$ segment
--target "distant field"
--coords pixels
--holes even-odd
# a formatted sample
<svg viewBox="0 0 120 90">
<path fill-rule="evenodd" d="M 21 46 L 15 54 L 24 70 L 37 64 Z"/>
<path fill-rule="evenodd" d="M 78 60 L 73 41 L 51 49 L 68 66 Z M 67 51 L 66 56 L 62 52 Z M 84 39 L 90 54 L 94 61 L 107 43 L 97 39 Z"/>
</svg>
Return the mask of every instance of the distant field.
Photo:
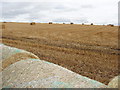
<svg viewBox="0 0 120 90">
<path fill-rule="evenodd" d="M 38 23 L 35 25 L 31 25 L 28 23 L 2 23 L 5 25 L 5 29 L 3 29 L 2 34 L 2 40 L 4 44 L 22 49 L 29 51 L 35 54 L 41 59 L 57 64 L 75 72 L 79 74 L 101 82 L 105 84 L 109 84 L 108 83 L 114 76 L 118 75 L 118 27 L 116 26 L 113 27 L 109 26 L 104 26 L 92 25 L 94 26 L 86 25 L 81 25 L 55 24 L 42 24 Z"/>
</svg>

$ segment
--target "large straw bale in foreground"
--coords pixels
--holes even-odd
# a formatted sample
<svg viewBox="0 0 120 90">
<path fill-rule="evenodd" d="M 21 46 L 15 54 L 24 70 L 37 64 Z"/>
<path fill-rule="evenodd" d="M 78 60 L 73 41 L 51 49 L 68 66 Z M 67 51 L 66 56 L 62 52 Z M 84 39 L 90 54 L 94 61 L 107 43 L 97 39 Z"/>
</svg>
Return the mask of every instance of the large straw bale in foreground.
<svg viewBox="0 0 120 90">
<path fill-rule="evenodd" d="M 103 88 L 107 87 L 107 86 L 101 83 L 90 79 L 86 77 L 84 77 L 66 69 L 57 65 L 44 61 L 37 59 L 29 59 L 27 60 L 22 60 L 15 63 L 4 69 L 3 74 L 3 87 L 20 88 L 52 88 Z"/>
<path fill-rule="evenodd" d="M 2 45 L 3 49 L 3 59 L 2 57 L 3 64 L 5 67 L 1 73 L 0 71 L 0 75 L 2 72 L 2 82 L 3 88 L 106 88 L 107 86 L 99 82 L 88 78 L 77 74 L 60 66 L 38 59 L 35 55 L 26 51 L 19 49 Z"/>
</svg>

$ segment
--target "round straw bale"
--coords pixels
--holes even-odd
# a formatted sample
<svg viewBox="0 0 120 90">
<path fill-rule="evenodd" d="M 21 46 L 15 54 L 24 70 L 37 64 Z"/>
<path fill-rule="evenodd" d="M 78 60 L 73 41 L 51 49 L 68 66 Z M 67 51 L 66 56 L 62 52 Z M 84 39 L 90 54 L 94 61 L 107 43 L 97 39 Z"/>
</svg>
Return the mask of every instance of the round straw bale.
<svg viewBox="0 0 120 90">
<path fill-rule="evenodd" d="M 84 25 L 84 23 L 81 24 Z"/>
<path fill-rule="evenodd" d="M 93 25 L 93 23 L 90 24 Z"/>
<path fill-rule="evenodd" d="M 75 73 L 60 66 L 42 60 L 36 59 L 29 59 L 27 60 L 22 60 L 15 63 L 11 65 L 4 69 L 3 74 L 3 88 L 7 87 L 16 88 L 106 88 L 107 86 L 101 83 L 90 79 L 86 77 L 84 77 Z"/>
<path fill-rule="evenodd" d="M 49 22 L 49 24 L 54 24 L 51 22 Z"/>
<path fill-rule="evenodd" d="M 35 22 L 31 22 L 30 25 L 35 25 Z"/>
<path fill-rule="evenodd" d="M 37 56 L 29 52 L 19 49 L 7 46 L 3 45 L 2 46 L 2 69 L 3 69 L 12 64 L 18 61 L 30 58 L 39 59 Z"/>
<path fill-rule="evenodd" d="M 115 25 L 111 24 L 106 25 L 108 26 L 115 27 L 113 26 Z"/>
</svg>

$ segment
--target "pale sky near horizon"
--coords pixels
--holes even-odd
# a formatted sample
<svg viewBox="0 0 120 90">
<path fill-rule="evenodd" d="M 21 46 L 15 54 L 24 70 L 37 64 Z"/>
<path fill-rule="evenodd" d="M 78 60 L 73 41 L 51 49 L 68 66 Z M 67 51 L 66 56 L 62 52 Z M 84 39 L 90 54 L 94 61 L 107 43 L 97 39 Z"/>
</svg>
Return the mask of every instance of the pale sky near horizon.
<svg viewBox="0 0 120 90">
<path fill-rule="evenodd" d="M 67 23 L 71 22 L 78 23 L 87 23 L 104 24 L 113 24 L 117 25 L 118 21 L 118 4 L 119 0 L 33 0 L 2 0 L 0 3 L 1 4 L 0 6 L 2 9 L 2 15 L 0 16 L 0 20 L 5 21 L 22 22 L 31 22 L 33 21 L 38 22 L 42 22 L 44 23 L 52 21 L 53 22 L 63 23 L 63 22 Z"/>
</svg>

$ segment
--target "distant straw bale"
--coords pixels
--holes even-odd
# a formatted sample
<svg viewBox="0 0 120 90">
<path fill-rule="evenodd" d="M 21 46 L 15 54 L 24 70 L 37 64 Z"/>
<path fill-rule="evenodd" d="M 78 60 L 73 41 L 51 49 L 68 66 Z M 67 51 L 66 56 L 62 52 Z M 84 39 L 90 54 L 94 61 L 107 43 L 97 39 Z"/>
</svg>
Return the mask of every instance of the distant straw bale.
<svg viewBox="0 0 120 90">
<path fill-rule="evenodd" d="M 49 22 L 49 24 L 54 24 L 51 22 Z"/>
<path fill-rule="evenodd" d="M 84 23 L 81 24 L 84 25 Z"/>
<path fill-rule="evenodd" d="M 115 27 L 113 26 L 115 25 L 111 24 L 106 25 L 108 26 Z"/>
<path fill-rule="evenodd" d="M 31 22 L 30 25 L 35 25 L 35 22 Z"/>
<path fill-rule="evenodd" d="M 93 23 L 90 24 L 93 25 Z"/>
<path fill-rule="evenodd" d="M 4 21 L 3 23 L 8 23 Z"/>
<path fill-rule="evenodd" d="M 74 24 L 72 21 L 70 24 Z"/>
</svg>

